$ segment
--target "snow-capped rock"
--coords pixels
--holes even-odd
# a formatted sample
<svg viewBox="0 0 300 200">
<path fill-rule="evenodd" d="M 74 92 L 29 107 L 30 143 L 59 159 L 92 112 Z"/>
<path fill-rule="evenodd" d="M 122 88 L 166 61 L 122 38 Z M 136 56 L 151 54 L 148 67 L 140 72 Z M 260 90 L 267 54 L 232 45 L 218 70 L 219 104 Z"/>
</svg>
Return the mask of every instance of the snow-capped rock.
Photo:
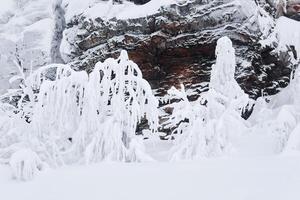
<svg viewBox="0 0 300 200">
<path fill-rule="evenodd" d="M 275 20 L 253 1 L 233 0 L 211 1 L 202 0 L 186 1 L 165 0 L 156 5 L 157 1 L 153 0 L 146 4 L 140 6 L 124 0 L 123 4 L 115 4 L 111 1 L 98 2 L 92 1 L 83 5 L 81 10 L 77 7 L 76 15 L 71 7 L 73 3 L 68 3 L 66 15 L 67 28 L 64 32 L 61 48 L 62 56 L 65 62 L 71 62 L 76 69 L 90 71 L 97 61 L 102 61 L 109 57 L 117 57 L 122 48 L 128 51 L 129 57 L 139 65 L 145 77 L 162 95 L 173 85 L 178 86 L 182 83 L 189 88 L 194 88 L 196 83 L 208 83 L 211 65 L 215 62 L 214 52 L 217 40 L 223 36 L 228 36 L 233 42 L 237 55 L 237 67 L 236 78 L 241 86 L 252 98 L 256 98 L 264 92 L 268 94 L 274 94 L 278 92 L 280 87 L 284 87 L 288 84 L 292 66 L 287 60 L 279 59 L 279 55 L 273 53 L 271 48 L 261 48 L 259 41 L 262 37 L 267 37 L 271 30 Z M 72 14 L 67 13 L 71 10 Z"/>
</svg>

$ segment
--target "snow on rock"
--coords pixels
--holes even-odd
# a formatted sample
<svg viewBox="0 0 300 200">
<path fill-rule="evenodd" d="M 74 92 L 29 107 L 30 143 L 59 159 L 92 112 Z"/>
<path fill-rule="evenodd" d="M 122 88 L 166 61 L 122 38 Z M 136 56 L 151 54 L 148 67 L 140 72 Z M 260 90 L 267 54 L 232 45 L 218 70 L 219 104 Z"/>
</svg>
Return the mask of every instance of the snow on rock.
<svg viewBox="0 0 300 200">
<path fill-rule="evenodd" d="M 268 0 L 266 1 L 276 9 L 277 15 L 279 17 L 284 15 L 297 20 L 299 21 L 300 20 L 299 15 L 300 17 L 300 0 Z"/>
<path fill-rule="evenodd" d="M 1 3 L 0 12 L 0 22 L 1 24 L 7 22 L 11 16 L 13 16 L 14 5 L 14 1 L 10 0 L 6 0 Z"/>
<path fill-rule="evenodd" d="M 297 67 L 291 75 L 291 80 L 289 85 L 279 93 L 271 97 L 263 97 L 257 100 L 253 113 L 249 121 L 252 125 L 251 134 L 255 134 L 264 135 L 270 138 L 269 141 L 277 138 L 273 143 L 278 145 L 273 149 L 277 152 L 284 152 L 299 151 L 298 145 L 300 140 L 298 134 L 300 119 L 299 95 L 300 77 L 299 69 L 300 57 L 300 42 L 299 38 L 300 34 L 300 23 L 285 17 L 281 17 L 276 21 L 276 25 L 272 34 L 266 40 L 262 41 L 262 45 L 267 45 L 274 46 L 275 52 L 281 53 L 290 50 L 291 57 L 290 61 Z"/>
<path fill-rule="evenodd" d="M 23 67 L 25 72 L 28 73 L 31 68 L 35 69 L 46 64 L 51 62 L 51 47 L 54 25 L 54 19 L 52 9 L 52 1 L 47 0 L 29 1 L 21 1 L 7 0 L 4 4 L 8 4 L 9 8 L 5 16 L 1 15 L 0 26 L 0 40 L 1 44 L 0 49 L 1 58 L 0 56 L 1 69 L 0 76 L 1 82 L 0 89 L 0 93 L 3 93 L 7 89 L 18 85 L 8 85 L 8 79 L 13 75 L 18 74 L 17 66 L 13 63 L 17 62 Z"/>
<path fill-rule="evenodd" d="M 101 18 L 107 20 L 114 18 L 121 19 L 131 19 L 143 17 L 157 13 L 162 6 L 170 5 L 179 2 L 179 0 L 153 0 L 143 5 L 137 5 L 132 2 L 127 1 L 123 1 L 121 4 L 117 3 L 112 0 L 107 1 L 91 0 L 84 1 L 78 0 L 63 0 L 63 5 L 65 6 L 66 14 L 66 21 L 69 22 L 74 16 L 78 15 L 82 15 L 88 18 L 92 19 Z"/>
<path fill-rule="evenodd" d="M 220 1 L 216 0 L 208 1 L 204 0 L 188 1 L 157 1 L 153 0 L 143 5 L 137 5 L 124 0 L 122 4 L 111 1 L 86 1 L 82 3 L 78 1 L 66 1 L 66 28 L 64 32 L 60 50 L 64 61 L 71 64 L 74 69 L 91 71 L 95 63 L 111 57 L 116 58 L 122 49 L 126 49 L 131 59 L 138 64 L 144 75 L 145 79 L 149 81 L 153 88 L 158 90 L 161 96 L 166 94 L 168 89 L 172 86 L 179 88 L 182 82 L 187 89 L 194 89 L 194 98 L 199 97 L 199 90 L 203 91 L 207 89 L 210 76 L 210 69 L 215 60 L 215 47 L 218 39 L 226 35 L 231 39 L 236 50 L 237 62 L 236 78 L 238 83 L 251 98 L 255 99 L 262 95 L 261 90 L 266 88 L 265 92 L 271 95 L 276 93 L 288 84 L 291 69 L 291 65 L 287 59 L 278 59 L 279 55 L 271 53 L 268 49 L 262 49 L 258 41 L 268 36 L 274 25 L 274 18 L 262 8 L 257 5 L 255 1 L 233 0 Z M 73 4 L 83 5 L 75 7 L 79 14 L 68 14 L 68 6 L 70 6 L 70 13 L 76 9 L 71 9 Z M 153 7 L 157 7 L 156 12 L 150 12 Z M 284 67 L 284 70 L 279 70 L 276 66 Z M 201 88 L 194 86 L 201 83 Z"/>
<path fill-rule="evenodd" d="M 276 26 L 274 32 L 276 36 L 279 41 L 278 48 L 278 50 L 283 50 L 287 48 L 289 46 L 293 46 L 298 56 L 297 56 L 300 61 L 300 22 L 295 21 L 285 17 L 280 17 L 277 21 Z"/>
<path fill-rule="evenodd" d="M 261 41 L 262 45 L 267 46 L 272 46 L 276 45 L 276 51 L 281 52 L 279 51 L 284 52 L 288 49 L 293 48 L 294 54 L 295 59 L 299 59 L 300 51 L 300 41 L 299 37 L 300 33 L 300 22 L 290 19 L 286 17 L 280 17 L 276 22 L 274 30 L 267 39 Z"/>
<path fill-rule="evenodd" d="M 300 91 L 299 92 L 300 78 L 300 73 L 299 69 L 300 61 L 300 22 L 295 21 L 285 17 L 280 17 L 277 21 L 274 31 L 267 40 L 262 41 L 263 45 L 276 45 L 275 51 L 280 53 L 285 51 L 289 48 L 291 50 L 290 54 L 292 54 L 290 62 L 294 63 L 297 68 L 293 70 L 295 70 L 291 75 L 292 79 L 288 87 L 274 97 L 271 98 L 273 107 L 279 107 L 285 105 L 299 105 L 298 95 Z"/>
</svg>

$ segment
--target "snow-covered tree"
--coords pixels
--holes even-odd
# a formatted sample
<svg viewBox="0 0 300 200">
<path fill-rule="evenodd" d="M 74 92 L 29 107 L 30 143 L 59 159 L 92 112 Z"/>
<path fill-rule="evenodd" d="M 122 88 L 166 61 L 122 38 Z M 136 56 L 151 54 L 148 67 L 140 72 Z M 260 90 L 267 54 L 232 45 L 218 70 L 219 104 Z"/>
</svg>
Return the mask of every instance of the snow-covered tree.
<svg viewBox="0 0 300 200">
<path fill-rule="evenodd" d="M 168 128 L 176 127 L 172 132 L 171 136 L 175 138 L 174 142 L 174 146 L 170 152 L 170 159 L 173 160 L 192 159 L 198 156 L 202 156 L 206 153 L 206 149 L 207 145 L 205 142 L 205 136 L 204 129 L 207 118 L 207 111 L 206 107 L 202 105 L 204 103 L 201 98 L 191 103 L 188 99 L 184 86 L 182 85 L 180 91 L 173 86 L 168 92 L 171 98 L 180 100 L 178 102 L 172 103 L 173 110 L 172 114 L 170 118 L 164 125 Z"/>
<path fill-rule="evenodd" d="M 149 128 L 152 132 L 156 131 L 158 124 L 158 115 L 157 111 L 158 103 L 157 99 L 153 96 L 151 88 L 147 81 L 142 78 L 142 73 L 136 64 L 129 60 L 126 51 L 122 51 L 119 59 L 108 59 L 103 63 L 97 63 L 92 73 L 88 75 L 85 71 L 76 72 L 67 65 L 51 65 L 41 68 L 28 77 L 24 83 L 23 93 L 16 109 L 16 114 L 8 117 L 12 125 L 1 132 L 0 137 L 4 136 L 8 138 L 13 135 L 11 140 L 6 139 L 0 146 L 0 158 L 8 159 L 21 150 L 28 149 L 36 153 L 40 160 L 52 166 L 71 163 L 94 162 L 108 160 L 129 162 L 136 161 L 151 160 L 144 152 L 142 139 L 136 136 L 136 129 L 139 122 L 144 118 L 148 120 Z M 17 160 L 24 162 L 18 155 L 13 164 Z"/>
<path fill-rule="evenodd" d="M 241 117 L 242 108 L 246 106 L 249 100 L 248 97 L 239 86 L 234 78 L 236 64 L 235 57 L 235 52 L 231 41 L 228 37 L 224 37 L 218 40 L 216 50 L 216 55 L 217 57 L 216 64 L 212 66 L 211 78 L 209 86 L 209 90 L 199 101 L 191 103 L 185 98 L 183 101 L 185 105 L 184 109 L 187 116 L 181 119 L 187 118 L 189 122 L 184 128 L 182 136 L 178 140 L 172 152 L 172 159 L 192 159 L 204 156 L 213 156 L 220 155 L 230 150 L 230 143 L 229 139 L 231 135 L 235 134 L 235 130 L 243 131 L 245 128 L 244 121 Z M 206 107 L 200 105 L 204 102 L 203 98 L 208 101 Z M 178 106 L 175 104 L 174 114 L 178 113 Z M 182 124 L 177 128 L 182 130 Z"/>
<path fill-rule="evenodd" d="M 217 57 L 216 64 L 212 66 L 211 77 L 209 85 L 209 91 L 207 97 L 208 102 L 209 118 L 216 118 L 220 117 L 225 110 L 235 110 L 241 112 L 246 103 L 247 105 L 248 97 L 240 87 L 236 81 L 234 77 L 236 65 L 235 51 L 232 45 L 231 40 L 227 37 L 223 37 L 218 40 L 216 50 L 216 55 Z"/>
<path fill-rule="evenodd" d="M 261 43 L 265 45 L 270 45 L 274 47 L 274 52 L 280 54 L 280 52 L 288 51 L 292 49 L 293 51 L 289 51 L 291 57 L 290 62 L 295 66 L 299 65 L 292 73 L 290 79 L 290 84 L 279 93 L 272 97 L 268 97 L 269 103 L 265 103 L 265 97 L 262 97 L 256 101 L 256 104 L 254 112 L 249 121 L 250 121 L 252 125 L 251 132 L 259 132 L 262 134 L 268 134 L 278 138 L 278 146 L 275 153 L 293 151 L 300 148 L 296 147 L 300 142 L 298 133 L 300 117 L 300 103 L 299 99 L 300 73 L 299 69 L 300 57 L 300 40 L 298 36 L 300 33 L 300 29 L 299 22 L 281 16 L 277 21 L 273 33 L 265 40 Z"/>
</svg>

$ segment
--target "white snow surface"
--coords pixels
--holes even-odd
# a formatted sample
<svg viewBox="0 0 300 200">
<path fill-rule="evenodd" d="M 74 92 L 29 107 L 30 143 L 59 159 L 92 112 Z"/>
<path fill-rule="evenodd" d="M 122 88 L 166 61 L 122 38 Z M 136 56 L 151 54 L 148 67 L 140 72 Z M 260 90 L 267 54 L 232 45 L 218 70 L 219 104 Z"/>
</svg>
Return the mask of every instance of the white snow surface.
<svg viewBox="0 0 300 200">
<path fill-rule="evenodd" d="M 49 169 L 42 172 L 34 180 L 27 182 L 19 182 L 11 179 L 12 174 L 8 167 L 0 165 L 0 177 L 1 199 L 8 200 L 64 200 L 68 199 L 75 200 L 80 200 L 84 199 L 93 200 L 105 199 L 106 200 L 118 200 L 122 199 L 139 200 L 181 200 L 185 199 L 190 200 L 197 200 L 201 199 L 208 200 L 299 200 L 300 194 L 299 186 L 300 184 L 300 156 L 294 156 L 286 157 L 280 156 L 275 157 L 235 158 L 205 159 L 192 162 L 165 163 L 161 162 L 135 164 L 117 163 L 104 163 L 87 166 L 69 166 L 54 170 Z"/>
<path fill-rule="evenodd" d="M 175 104 L 171 123 L 176 124 L 188 118 L 189 123 L 181 123 L 176 130 L 183 134 L 178 136 L 175 141 L 160 141 L 154 133 L 157 127 L 157 102 L 148 83 L 144 80 L 138 66 L 129 60 L 125 51 L 118 60 L 110 59 L 96 65 L 94 71 L 89 76 L 84 72 L 75 72 L 67 65 L 52 65 L 42 68 L 26 79 L 24 71 L 10 81 L 20 78 L 24 80 L 23 94 L 14 114 L 12 107 L 0 103 L 0 163 L 5 163 L 10 165 L 0 165 L 0 197 L 11 200 L 23 199 L 27 200 L 46 199 L 149 199 L 182 199 L 267 200 L 298 200 L 300 196 L 300 100 L 300 69 L 298 68 L 290 85 L 277 95 L 268 98 L 269 104 L 264 96 L 255 102 L 254 112 L 247 121 L 239 117 L 243 107 L 251 103 L 234 80 L 235 63 L 235 52 L 229 39 L 225 37 L 219 40 L 216 50 L 217 62 L 213 67 L 209 93 L 204 94 L 197 102 L 189 102 L 184 87 L 179 90 L 173 88 L 168 92 L 182 101 Z M 13 5 L 9 3 L 1 8 L 0 15 L 5 16 L 0 23 L 0 37 L 1 69 L 0 80 L 4 81 L 18 70 L 36 67 L 47 63 L 53 20 L 49 10 L 51 4 L 45 0 L 37 0 L 27 5 L 25 0 Z M 114 17 L 121 19 L 138 17 L 155 13 L 162 6 L 175 2 L 171 0 L 156 1 L 140 6 L 127 2 L 121 5 L 112 2 L 63 0 L 68 21 L 73 16 L 82 12 L 91 18 L 101 16 L 107 19 Z M 295 63 L 299 62 L 300 52 L 300 36 L 299 22 L 282 17 L 277 20 L 273 34 L 261 43 L 268 44 L 278 41 L 277 51 L 288 48 L 293 45 L 298 54 L 298 58 L 291 61 Z M 150 124 L 150 139 L 145 141 L 135 136 L 136 125 L 145 115 Z M 49 81 L 45 74 L 56 68 L 56 79 Z M 32 116 L 32 124 L 25 123 L 22 114 Z M 117 163 L 108 161 L 143 161 L 143 163 Z M 76 164 L 101 162 L 83 167 Z M 207 107 L 201 106 L 202 100 L 208 100 Z M 55 170 L 46 167 L 64 166 Z M 21 102 L 28 94 L 29 101 Z M 24 183 L 14 179 L 23 181 L 32 180 Z M 14 63 L 16 69 L 11 68 Z"/>
<path fill-rule="evenodd" d="M 91 0 L 81 1 L 83 0 L 63 0 L 63 4 L 66 8 L 66 21 L 69 21 L 73 16 L 81 14 L 89 18 L 94 19 L 98 17 L 102 18 L 107 20 L 112 18 L 123 19 L 137 18 L 157 13 L 162 6 L 173 4 L 180 2 L 180 0 L 153 0 L 143 5 L 136 5 L 132 2 L 125 1 L 121 4 L 115 3 L 111 0 L 107 1 Z"/>
</svg>

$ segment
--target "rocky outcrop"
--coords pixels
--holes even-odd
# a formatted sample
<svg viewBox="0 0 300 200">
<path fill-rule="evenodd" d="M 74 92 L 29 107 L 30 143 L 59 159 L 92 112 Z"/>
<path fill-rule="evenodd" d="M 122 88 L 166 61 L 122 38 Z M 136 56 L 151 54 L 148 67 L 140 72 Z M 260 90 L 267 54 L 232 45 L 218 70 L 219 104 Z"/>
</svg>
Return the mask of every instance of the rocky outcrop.
<svg viewBox="0 0 300 200">
<path fill-rule="evenodd" d="M 267 1 L 267 3 L 271 5 L 275 10 L 276 8 L 277 16 L 277 17 L 282 16 L 286 16 L 296 20 L 300 21 L 300 0 L 258 0 L 261 1 Z"/>
<path fill-rule="evenodd" d="M 161 96 L 173 85 L 177 86 L 181 83 L 185 84 L 187 88 L 193 89 L 196 95 L 191 98 L 207 89 L 207 83 L 209 82 L 211 65 L 215 62 L 215 51 L 216 41 L 223 36 L 228 36 L 233 42 L 236 51 L 238 67 L 236 73 L 236 79 L 244 90 L 254 99 L 265 93 L 271 95 L 276 93 L 288 84 L 293 65 L 289 62 L 291 53 L 284 52 L 280 55 L 274 53 L 272 47 L 262 47 L 259 42 L 262 32 L 259 25 L 260 15 L 254 1 L 244 1 L 218 0 L 214 1 L 196 0 L 195 1 L 182 4 L 175 4 L 161 8 L 156 14 L 130 19 L 122 19 L 112 18 L 108 20 L 100 18 L 91 19 L 83 14 L 75 16 L 67 24 L 65 32 L 65 44 L 71 49 L 71 53 L 64 56 L 67 62 L 72 60 L 72 65 L 79 70 L 91 71 L 95 63 L 104 60 L 109 57 L 117 57 L 122 49 L 127 50 L 131 59 L 139 65 L 145 77 L 158 92 Z"/>
</svg>

